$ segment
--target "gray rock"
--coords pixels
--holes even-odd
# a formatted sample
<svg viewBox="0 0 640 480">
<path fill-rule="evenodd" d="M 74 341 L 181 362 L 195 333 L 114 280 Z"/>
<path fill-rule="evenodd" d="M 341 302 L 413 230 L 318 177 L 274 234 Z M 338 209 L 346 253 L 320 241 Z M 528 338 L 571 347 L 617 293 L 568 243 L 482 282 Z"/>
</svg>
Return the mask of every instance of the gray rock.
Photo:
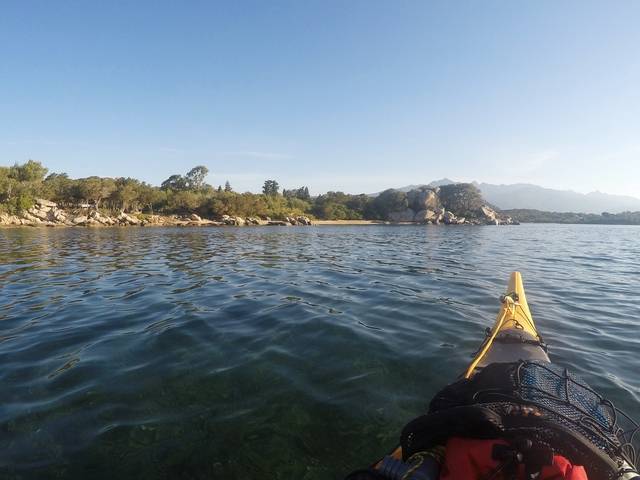
<svg viewBox="0 0 640 480">
<path fill-rule="evenodd" d="M 439 206 L 439 200 L 435 190 L 428 188 L 422 188 L 407 192 L 407 199 L 409 207 L 415 211 L 428 210 L 432 210 Z"/>
<path fill-rule="evenodd" d="M 432 210 L 424 209 L 426 210 L 421 210 L 416 213 L 414 217 L 413 221 L 417 223 L 428 223 L 432 221 L 436 218 L 436 213 Z"/>
<path fill-rule="evenodd" d="M 29 209 L 29 213 L 43 221 L 47 221 L 50 217 L 49 213 L 51 209 L 49 207 L 45 207 L 42 209 L 34 209 L 36 210 Z"/>
<path fill-rule="evenodd" d="M 116 219 L 120 224 L 127 225 L 140 225 L 141 221 L 137 218 L 126 214 L 127 213 L 122 212 Z"/>
<path fill-rule="evenodd" d="M 31 214 L 27 211 L 28 212 L 24 212 L 22 216 L 24 220 L 26 220 L 28 225 L 29 224 L 41 224 L 43 220 Z"/>
<path fill-rule="evenodd" d="M 491 208 L 485 205 L 480 208 L 480 210 L 481 216 L 485 219 L 487 223 L 493 224 L 497 218 L 497 213 Z"/>
<path fill-rule="evenodd" d="M 443 216 L 445 225 L 446 224 L 457 224 L 458 222 L 456 217 L 452 212 L 448 211 L 446 211 Z"/>
<path fill-rule="evenodd" d="M 189 216 L 189 220 L 193 221 L 194 222 L 201 222 L 202 220 L 202 218 L 198 215 L 194 213 L 193 213 Z"/>
</svg>

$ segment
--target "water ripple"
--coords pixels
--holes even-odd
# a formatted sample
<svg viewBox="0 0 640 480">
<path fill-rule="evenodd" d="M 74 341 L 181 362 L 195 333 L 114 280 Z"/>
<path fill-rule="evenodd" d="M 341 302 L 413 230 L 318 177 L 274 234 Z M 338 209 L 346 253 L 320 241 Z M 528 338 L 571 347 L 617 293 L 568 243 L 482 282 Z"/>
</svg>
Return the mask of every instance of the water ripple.
<svg viewBox="0 0 640 480">
<path fill-rule="evenodd" d="M 10 478 L 57 478 L 339 478 L 354 465 L 365 464 L 393 445 L 404 422 L 423 411 L 431 395 L 462 371 L 498 308 L 497 300 L 512 269 L 523 271 L 532 311 L 555 359 L 576 370 L 633 415 L 640 416 L 640 391 L 637 317 L 640 246 L 635 227 L 528 225 L 514 228 L 366 227 L 190 229 L 0 229 L 0 382 L 4 400 L 0 406 L 0 476 Z"/>
</svg>

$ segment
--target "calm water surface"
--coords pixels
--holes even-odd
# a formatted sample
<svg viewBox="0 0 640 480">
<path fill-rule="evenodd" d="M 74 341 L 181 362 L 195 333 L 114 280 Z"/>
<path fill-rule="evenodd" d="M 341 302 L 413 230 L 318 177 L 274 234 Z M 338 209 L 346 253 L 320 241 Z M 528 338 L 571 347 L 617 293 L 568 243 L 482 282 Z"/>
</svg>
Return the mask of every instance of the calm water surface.
<svg viewBox="0 0 640 480">
<path fill-rule="evenodd" d="M 517 227 L 329 227 L 178 229 L 0 229 L 0 478 L 155 479 L 334 479 L 386 452 L 396 442 L 403 423 L 422 412 L 432 394 L 462 371 L 498 310 L 498 299 L 512 270 L 522 270 L 533 314 L 555 360 L 575 369 L 635 417 L 640 417 L 640 292 L 640 227 L 525 225 Z"/>
</svg>

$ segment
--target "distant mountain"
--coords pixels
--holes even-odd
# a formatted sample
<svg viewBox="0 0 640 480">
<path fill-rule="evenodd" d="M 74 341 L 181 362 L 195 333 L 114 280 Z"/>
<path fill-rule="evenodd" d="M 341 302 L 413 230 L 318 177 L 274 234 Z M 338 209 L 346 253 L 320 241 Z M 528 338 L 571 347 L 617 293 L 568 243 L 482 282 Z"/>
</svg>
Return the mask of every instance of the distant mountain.
<svg viewBox="0 0 640 480">
<path fill-rule="evenodd" d="M 584 194 L 568 190 L 559 190 L 547 188 L 531 184 L 515 184 L 501 185 L 473 182 L 481 191 L 488 203 L 502 209 L 532 209 L 544 211 L 585 213 L 594 213 L 599 214 L 603 212 L 618 213 L 626 211 L 640 211 L 640 199 L 635 197 L 594 192 Z M 428 184 L 410 185 L 396 189 L 405 192 L 425 186 L 435 187 L 458 182 L 445 178 L 440 180 L 433 181 Z"/>
<path fill-rule="evenodd" d="M 442 179 L 433 181 L 427 184 L 417 184 L 409 185 L 398 188 L 393 189 L 407 193 L 406 192 L 424 187 L 430 187 L 434 188 L 439 186 L 459 183 L 461 182 L 456 182 L 447 178 Z M 378 192 L 374 193 L 368 195 L 374 197 L 378 195 L 383 192 Z"/>
<path fill-rule="evenodd" d="M 595 213 L 599 214 L 603 212 L 618 213 L 625 211 L 640 211 L 640 199 L 634 197 L 608 194 L 600 192 L 594 192 L 583 194 L 568 190 L 558 190 L 527 184 L 498 185 L 483 183 L 476 183 L 486 200 L 502 209 L 533 209 L 547 211 L 584 213 Z"/>
</svg>

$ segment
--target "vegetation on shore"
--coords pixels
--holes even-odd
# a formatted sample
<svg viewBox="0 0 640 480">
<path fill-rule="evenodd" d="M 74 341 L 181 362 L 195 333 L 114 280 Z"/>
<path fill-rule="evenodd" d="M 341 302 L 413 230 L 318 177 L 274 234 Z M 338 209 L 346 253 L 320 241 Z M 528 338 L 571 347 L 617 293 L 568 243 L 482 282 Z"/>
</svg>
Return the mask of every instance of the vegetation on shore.
<svg viewBox="0 0 640 480">
<path fill-rule="evenodd" d="M 388 220 L 391 213 L 408 209 L 411 205 L 411 194 L 390 189 L 375 197 L 363 194 L 356 195 L 339 192 L 328 192 L 312 198 L 306 186 L 289 189 L 281 189 L 277 181 L 271 179 L 264 182 L 263 193 L 235 192 L 228 181 L 222 186 L 215 187 L 204 182 L 209 170 L 203 166 L 196 166 L 184 175 L 178 174 L 172 175 L 156 187 L 133 178 L 107 178 L 94 176 L 75 180 L 63 173 L 49 173 L 47 168 L 37 161 L 30 160 L 25 163 L 7 167 L 0 167 L 0 213 L 18 214 L 32 207 L 37 197 L 55 202 L 63 208 L 91 207 L 108 213 L 123 212 L 138 212 L 151 214 L 178 215 L 197 214 L 207 218 L 220 218 L 225 215 L 247 217 L 252 216 L 277 219 L 283 219 L 289 216 L 306 215 L 323 220 Z M 458 184 L 440 187 L 438 205 L 456 214 L 470 216 L 471 212 L 478 209 L 485 203 L 476 187 L 469 184 Z"/>
<path fill-rule="evenodd" d="M 632 225 L 640 225 L 640 212 L 625 212 L 614 214 L 606 212 L 599 214 L 576 213 L 570 212 L 555 212 L 543 211 L 532 209 L 512 209 L 501 211 L 522 223 L 549 223 L 572 224 L 609 224 Z"/>
<path fill-rule="evenodd" d="M 159 187 L 129 177 L 109 178 L 93 176 L 74 180 L 64 173 L 51 173 L 39 162 L 31 160 L 24 163 L 0 168 L 0 213 L 17 215 L 33 206 L 36 198 L 41 198 L 55 202 L 62 208 L 92 208 L 110 214 L 120 212 L 171 215 L 197 214 L 203 217 L 216 219 L 228 216 L 272 218 L 278 220 L 302 215 L 321 220 L 348 220 L 411 221 L 413 215 L 439 207 L 462 217 L 475 218 L 486 204 L 478 188 L 471 184 L 456 184 L 440 186 L 437 191 L 424 187 L 407 192 L 389 189 L 376 196 L 361 194 L 357 195 L 331 191 L 312 198 L 306 186 L 282 190 L 277 180 L 269 179 L 264 182 L 262 193 L 236 192 L 228 181 L 217 187 L 207 184 L 205 179 L 209 172 L 205 166 L 196 166 L 185 174 L 170 175 Z M 640 224 L 640 212 L 589 214 L 565 212 L 551 212 L 529 209 L 502 210 L 501 215 L 512 217 L 514 221 L 525 223 L 611 224 Z"/>
</svg>

